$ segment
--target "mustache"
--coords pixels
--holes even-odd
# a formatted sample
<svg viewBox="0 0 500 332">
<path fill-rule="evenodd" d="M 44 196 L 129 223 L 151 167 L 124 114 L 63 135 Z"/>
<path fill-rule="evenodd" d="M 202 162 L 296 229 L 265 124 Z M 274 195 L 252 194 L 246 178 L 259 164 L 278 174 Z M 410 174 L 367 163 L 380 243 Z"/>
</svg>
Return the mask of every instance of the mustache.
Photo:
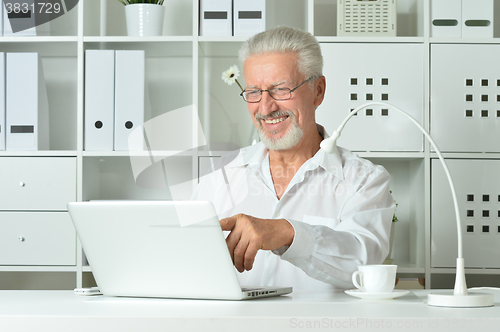
<svg viewBox="0 0 500 332">
<path fill-rule="evenodd" d="M 275 111 L 267 115 L 262 115 L 261 113 L 257 113 L 255 116 L 255 119 L 258 120 L 264 120 L 282 117 L 285 116 L 289 116 L 293 118 L 294 116 L 293 112 L 289 111 L 285 111 L 280 110 L 276 111 Z"/>
</svg>

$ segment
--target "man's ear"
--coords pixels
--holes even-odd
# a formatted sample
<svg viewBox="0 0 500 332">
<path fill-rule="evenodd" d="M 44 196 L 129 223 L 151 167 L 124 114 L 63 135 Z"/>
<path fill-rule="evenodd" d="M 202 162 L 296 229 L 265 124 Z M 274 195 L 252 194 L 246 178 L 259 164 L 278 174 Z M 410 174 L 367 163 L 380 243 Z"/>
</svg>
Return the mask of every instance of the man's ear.
<svg viewBox="0 0 500 332">
<path fill-rule="evenodd" d="M 314 105 L 317 107 L 321 104 L 324 99 L 326 88 L 326 80 L 325 76 L 322 76 L 317 79 L 316 80 L 314 88 L 315 96 L 314 101 Z"/>
</svg>

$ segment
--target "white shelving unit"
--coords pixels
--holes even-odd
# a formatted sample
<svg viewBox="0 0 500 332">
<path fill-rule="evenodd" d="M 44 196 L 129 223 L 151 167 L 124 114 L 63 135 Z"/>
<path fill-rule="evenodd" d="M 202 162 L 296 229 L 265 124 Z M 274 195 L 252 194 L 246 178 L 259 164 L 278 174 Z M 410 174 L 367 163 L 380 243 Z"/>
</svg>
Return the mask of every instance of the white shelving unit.
<svg viewBox="0 0 500 332">
<path fill-rule="evenodd" d="M 23 151 L 0 151 L 0 161 L 13 166 L 19 158 L 50 158 L 55 165 L 61 160 L 72 160 L 70 186 L 74 187 L 74 200 L 105 199 L 168 199 L 172 197 L 166 189 L 147 189 L 136 186 L 132 173 L 128 154 L 123 152 L 85 152 L 83 143 L 84 95 L 84 54 L 87 49 L 140 49 L 146 51 L 146 73 L 152 112 L 151 118 L 188 105 L 195 105 L 208 142 L 230 142 L 242 147 L 250 144 L 256 136 L 244 102 L 240 99 L 238 86 L 227 86 L 220 78 L 221 73 L 232 65 L 238 63 L 237 53 L 245 37 L 198 37 L 198 1 L 172 0 L 164 2 L 167 8 L 163 36 L 142 38 L 126 36 L 124 7 L 117 0 L 88 0 L 79 2 L 75 9 L 50 23 L 50 36 L 24 37 L 0 37 L 0 52 L 39 52 L 42 57 L 50 109 L 50 150 L 29 152 Z M 500 27 L 495 29 L 495 39 L 432 38 L 430 31 L 430 0 L 398 0 L 398 37 L 336 37 L 336 0 L 267 0 L 266 27 L 286 25 L 306 30 L 314 34 L 322 44 L 347 45 L 375 50 L 386 45 L 397 45 L 397 48 L 418 47 L 423 55 L 419 64 L 424 69 L 418 78 L 423 84 L 419 120 L 427 130 L 432 129 L 432 102 L 436 96 L 431 96 L 432 63 L 431 54 L 434 45 L 488 45 L 499 48 Z M 432 222 L 450 222 L 450 237 L 454 236 L 453 219 L 435 221 L 431 220 L 431 208 L 438 208 L 431 195 L 432 161 L 437 157 L 422 138 L 422 148 L 394 151 L 359 148 L 359 155 L 385 166 L 392 175 L 391 189 L 398 204 L 394 261 L 401 276 L 426 277 L 426 287 L 432 287 L 432 276 L 453 275 L 454 268 L 432 266 L 431 257 L 433 247 L 431 229 Z M 70 249 L 75 259 L 67 264 L 50 263 L 51 254 L 47 254 L 47 264 L 25 261 L 27 253 L 12 251 L 0 241 L 0 252 L 9 251 L 8 260 L 0 260 L 0 288 L 69 288 L 88 284 L 91 270 L 85 261 L 79 241 Z M 36 223 L 36 214 L 66 213 L 64 208 L 42 207 L 36 209 L 0 206 L 0 235 L 13 228 L 4 222 L 6 215 L 15 212 L 31 215 Z M 483 151 L 444 151 L 446 159 L 499 160 L 499 152 Z M 205 152 L 196 153 L 179 161 L 178 169 L 187 177 L 197 178 L 199 157 L 209 157 Z M 329 87 L 349 90 L 348 83 L 336 82 L 336 74 L 329 74 L 326 94 L 335 94 Z M 500 269 L 470 268 L 466 273 L 482 275 L 500 275 Z M 500 23 L 500 0 L 495 0 L 495 20 Z M 345 112 L 349 110 L 327 109 L 325 104 L 318 112 Z M 0 182 L 0 200 L 10 194 Z M 35 174 L 44 177 L 48 169 L 34 168 Z M 38 188 L 40 197 L 50 195 L 45 186 Z M 356 125 L 350 122 L 344 133 L 357 131 Z M 178 139 L 197 141 L 196 133 Z M 52 233 L 61 234 L 58 226 L 47 226 Z M 63 280 L 59 285 L 39 280 Z M 162 151 L 166 158 L 179 151 Z M 400 74 L 404 79 L 411 80 L 415 77 L 404 77 L 404 66 Z M 196 123 L 185 124 L 196 132 Z M 474 140 L 474 132 L 464 133 Z M 500 225 L 500 216 L 492 222 Z M 347 70 L 356 64 L 346 63 Z M 66 237 L 76 239 L 74 232 Z M 323 124 L 337 127 L 336 123 Z M 380 135 L 389 134 L 382 129 Z M 496 129 L 500 128 L 497 116 Z M 393 140 L 405 140 L 396 136 Z M 38 250 L 43 254 L 43 245 Z"/>
</svg>

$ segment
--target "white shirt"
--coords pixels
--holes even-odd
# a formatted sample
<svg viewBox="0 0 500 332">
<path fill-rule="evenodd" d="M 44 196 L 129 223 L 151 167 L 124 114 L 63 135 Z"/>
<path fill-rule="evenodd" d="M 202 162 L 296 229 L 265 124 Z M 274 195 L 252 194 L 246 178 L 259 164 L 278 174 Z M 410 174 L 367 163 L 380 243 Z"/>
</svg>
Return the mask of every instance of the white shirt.
<svg viewBox="0 0 500 332">
<path fill-rule="evenodd" d="M 295 235 L 291 246 L 272 251 L 259 250 L 252 270 L 237 274 L 243 286 L 291 286 L 296 289 L 352 288 L 351 276 L 359 265 L 382 263 L 389 251 L 389 235 L 395 204 L 389 192 L 389 173 L 381 166 L 375 165 L 347 150 L 339 147 L 337 153 L 329 154 L 320 149 L 313 157 L 305 162 L 295 174 L 282 197 L 278 200 L 270 173 L 268 149 L 261 142 L 221 159 L 222 168 L 202 177 L 192 200 L 210 200 L 215 206 L 220 219 L 242 213 L 265 219 L 287 219 L 295 229 Z M 318 126 L 318 130 L 325 132 L 322 127 Z"/>
</svg>

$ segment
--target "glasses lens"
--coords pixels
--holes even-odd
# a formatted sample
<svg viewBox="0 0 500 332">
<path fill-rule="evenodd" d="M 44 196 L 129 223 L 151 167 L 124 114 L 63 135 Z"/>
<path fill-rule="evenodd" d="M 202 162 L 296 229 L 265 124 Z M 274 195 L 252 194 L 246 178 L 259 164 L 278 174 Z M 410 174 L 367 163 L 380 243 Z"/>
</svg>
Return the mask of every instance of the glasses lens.
<svg viewBox="0 0 500 332">
<path fill-rule="evenodd" d="M 291 90 L 288 88 L 273 88 L 275 89 L 270 89 L 269 92 L 273 98 L 279 100 L 283 100 L 290 99 L 291 97 Z"/>
<path fill-rule="evenodd" d="M 250 91 L 245 91 L 243 94 L 244 99 L 249 102 L 255 102 L 260 101 L 261 97 L 261 92 L 258 90 L 248 90 Z"/>
</svg>

